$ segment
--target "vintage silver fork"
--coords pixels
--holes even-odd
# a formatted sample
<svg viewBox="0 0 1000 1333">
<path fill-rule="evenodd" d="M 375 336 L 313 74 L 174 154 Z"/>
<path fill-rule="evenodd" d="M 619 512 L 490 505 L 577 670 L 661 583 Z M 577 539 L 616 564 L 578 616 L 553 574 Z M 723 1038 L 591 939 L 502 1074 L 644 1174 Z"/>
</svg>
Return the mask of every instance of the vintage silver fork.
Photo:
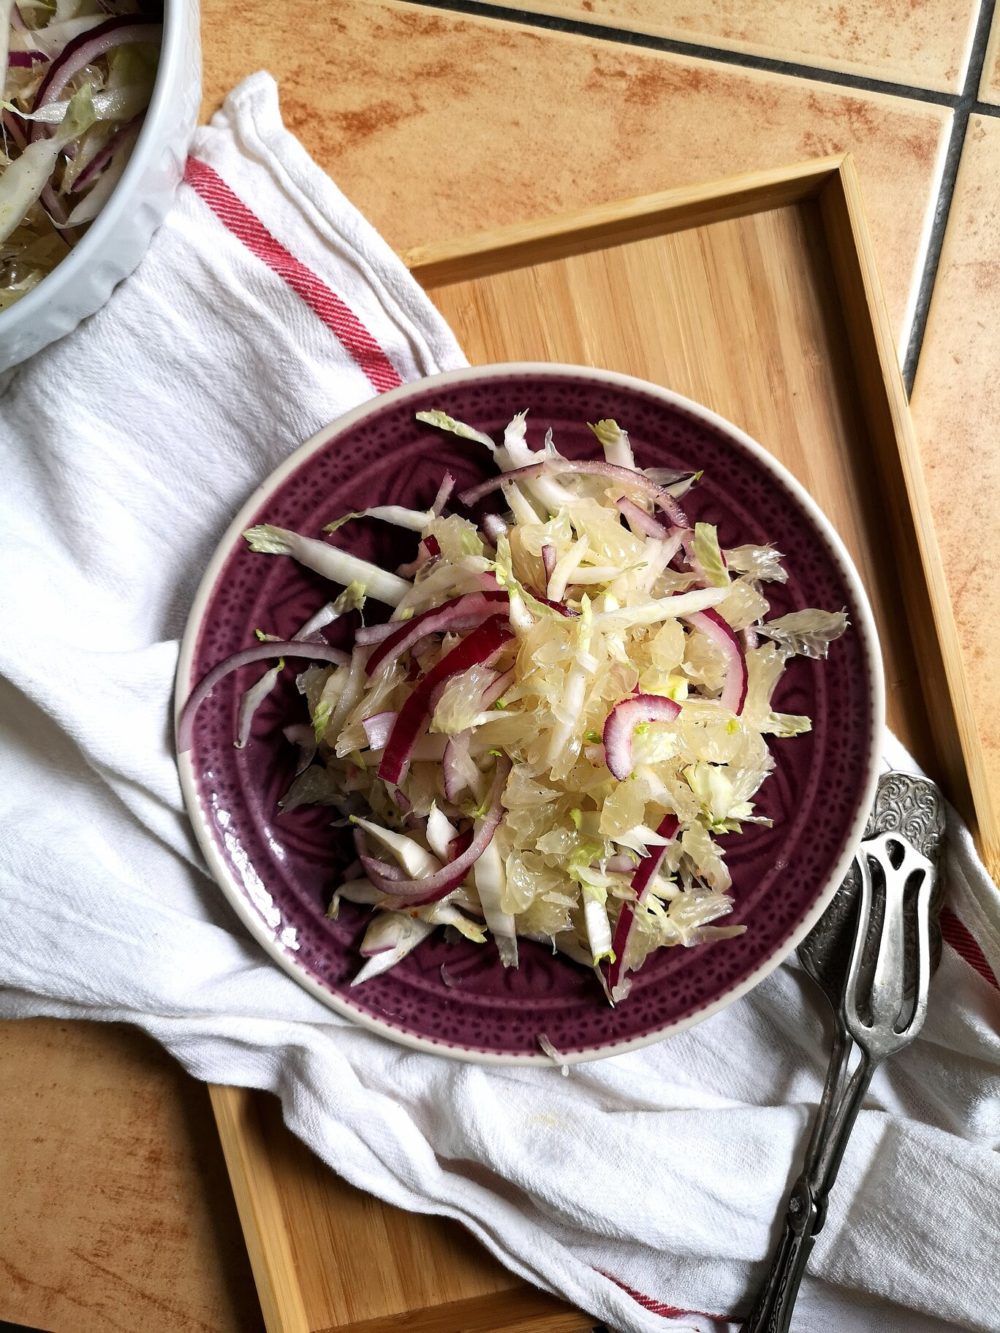
<svg viewBox="0 0 1000 1333">
<path fill-rule="evenodd" d="M 850 1134 L 877 1065 L 912 1041 L 923 1025 L 935 950 L 937 869 L 944 827 L 944 806 L 935 784 L 897 772 L 882 777 L 864 840 L 855 859 L 855 866 L 816 928 L 799 949 L 801 962 L 826 993 L 838 1016 L 837 1030 L 823 1095 L 802 1171 L 789 1197 L 782 1234 L 767 1277 L 741 1333 L 787 1333 L 797 1292 L 817 1235 L 825 1222 L 827 1198 L 836 1178 Z M 851 1053 L 856 1046 L 862 1054 L 848 1082 Z"/>
</svg>

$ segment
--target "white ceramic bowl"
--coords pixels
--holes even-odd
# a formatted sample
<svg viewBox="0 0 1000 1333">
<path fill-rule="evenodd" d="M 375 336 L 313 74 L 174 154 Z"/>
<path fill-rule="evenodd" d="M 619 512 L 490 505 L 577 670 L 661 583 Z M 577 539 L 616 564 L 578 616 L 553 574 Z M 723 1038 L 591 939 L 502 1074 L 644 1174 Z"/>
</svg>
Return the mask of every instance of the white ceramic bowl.
<svg viewBox="0 0 1000 1333">
<path fill-rule="evenodd" d="M 116 285 L 135 269 L 171 203 L 183 171 L 190 137 L 197 121 L 201 92 L 201 68 L 198 0 L 165 0 L 163 39 L 155 87 L 139 138 L 118 187 L 80 242 L 37 287 L 0 314 L 0 372 L 19 363 L 71 330 L 105 303 Z"/>
</svg>

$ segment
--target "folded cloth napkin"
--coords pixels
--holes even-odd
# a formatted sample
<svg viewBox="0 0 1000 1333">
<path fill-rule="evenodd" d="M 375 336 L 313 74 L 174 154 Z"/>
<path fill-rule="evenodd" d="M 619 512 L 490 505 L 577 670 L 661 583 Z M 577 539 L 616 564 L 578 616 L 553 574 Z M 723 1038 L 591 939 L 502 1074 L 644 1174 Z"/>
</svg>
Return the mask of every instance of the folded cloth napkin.
<svg viewBox="0 0 1000 1333">
<path fill-rule="evenodd" d="M 261 73 L 246 81 L 194 141 L 185 185 L 143 263 L 100 313 L 0 384 L 0 457 L 4 481 L 0 530 L 0 1013 L 133 1022 L 154 1036 L 197 1078 L 274 1091 L 292 1130 L 348 1181 L 402 1208 L 461 1220 L 507 1267 L 621 1330 L 719 1329 L 749 1305 L 821 1086 L 828 1040 L 812 985 L 792 963 L 714 1018 L 657 1045 L 571 1070 L 474 1066 L 399 1047 L 333 1014 L 260 953 L 207 876 L 182 806 L 171 738 L 171 698 L 178 643 L 200 574 L 231 517 L 257 483 L 301 441 L 353 405 L 398 382 L 463 364 L 455 339 L 397 259 L 281 125 L 274 82 Z M 946 945 L 923 1036 L 877 1075 L 853 1136 L 800 1299 L 800 1326 L 815 1331 L 999 1329 L 1000 1069 L 997 898 L 962 827 L 952 824 L 949 933 L 965 955 Z M 908 763 L 889 740 L 888 762 Z"/>
</svg>

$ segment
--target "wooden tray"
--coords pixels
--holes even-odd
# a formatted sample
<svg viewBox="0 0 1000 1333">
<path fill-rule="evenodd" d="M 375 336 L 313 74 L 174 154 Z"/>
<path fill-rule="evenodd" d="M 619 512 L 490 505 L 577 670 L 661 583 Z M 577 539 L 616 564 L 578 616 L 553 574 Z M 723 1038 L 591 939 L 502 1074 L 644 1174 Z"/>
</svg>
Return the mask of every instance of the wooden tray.
<svg viewBox="0 0 1000 1333">
<path fill-rule="evenodd" d="M 871 597 L 886 659 L 888 722 L 971 822 L 992 871 L 997 868 L 1000 830 L 985 784 L 983 759 L 964 686 L 954 622 L 936 549 L 918 457 L 852 161 L 840 157 L 703 187 L 646 197 L 452 243 L 421 247 L 405 259 L 451 325 L 471 361 L 548 360 L 606 366 L 664 384 L 713 408 L 758 439 L 800 478 L 839 530 L 857 563 Z M 274 1098 L 217 1086 L 212 1098 L 268 1330 L 290 1333 L 377 1333 L 402 1326 L 417 1333 L 487 1332 L 570 1333 L 591 1328 L 594 1321 L 509 1275 L 456 1224 L 402 1213 L 345 1185 L 287 1132 Z"/>
</svg>

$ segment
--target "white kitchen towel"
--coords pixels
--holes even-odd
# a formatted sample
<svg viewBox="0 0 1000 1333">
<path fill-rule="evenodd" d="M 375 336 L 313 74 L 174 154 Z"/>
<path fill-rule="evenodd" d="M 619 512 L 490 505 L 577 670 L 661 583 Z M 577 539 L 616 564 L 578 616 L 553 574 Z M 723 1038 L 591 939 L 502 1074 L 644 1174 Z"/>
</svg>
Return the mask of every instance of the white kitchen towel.
<svg viewBox="0 0 1000 1333">
<path fill-rule="evenodd" d="M 350 1182 L 404 1208 L 457 1217 L 510 1268 L 620 1330 L 717 1329 L 748 1307 L 821 1085 L 829 1037 L 812 983 L 788 964 L 740 1002 L 665 1043 L 571 1070 L 477 1067 L 401 1048 L 336 1016 L 271 963 L 245 933 L 206 874 L 181 803 L 171 737 L 171 697 L 179 637 L 200 575 L 225 527 L 252 489 L 303 439 L 379 389 L 463 363 L 452 335 L 393 254 L 281 125 L 274 81 L 260 73 L 241 85 L 194 142 L 186 183 L 141 267 L 80 329 L 7 377 L 0 389 L 0 1012 L 133 1022 L 153 1035 L 198 1078 L 277 1092 L 290 1128 Z M 997 1032 L 1000 949 L 992 889 L 964 831 L 954 828 L 949 935 L 968 957 L 946 946 L 923 1037 L 878 1074 L 859 1120 L 800 1300 L 799 1326 L 816 1331 L 999 1329 L 1000 1049 Z"/>
</svg>

